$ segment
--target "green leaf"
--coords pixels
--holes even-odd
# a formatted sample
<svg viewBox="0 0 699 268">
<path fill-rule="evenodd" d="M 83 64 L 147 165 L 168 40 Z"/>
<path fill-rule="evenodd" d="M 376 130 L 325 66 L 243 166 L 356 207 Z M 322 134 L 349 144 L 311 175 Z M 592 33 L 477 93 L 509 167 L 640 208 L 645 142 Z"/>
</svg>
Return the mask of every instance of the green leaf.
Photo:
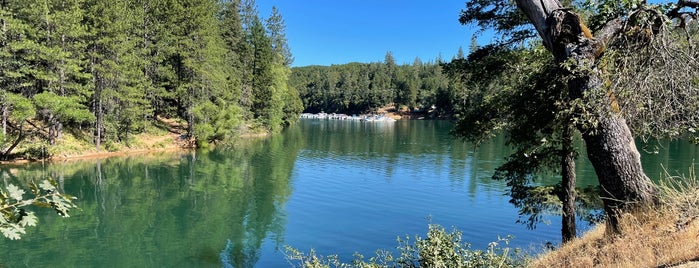
<svg viewBox="0 0 699 268">
<path fill-rule="evenodd" d="M 51 203 L 53 207 L 60 216 L 65 217 L 70 217 L 68 213 L 70 209 L 74 207 L 74 206 L 70 200 L 71 199 L 66 199 L 65 197 L 58 195 L 53 195 L 51 199 Z"/>
<path fill-rule="evenodd" d="M 36 226 L 38 219 L 36 216 L 34 212 L 30 211 L 26 213 L 19 222 L 18 224 L 21 226 Z"/>
<path fill-rule="evenodd" d="M 36 196 L 40 195 L 40 191 L 38 187 L 34 182 L 30 182 L 29 185 L 30 189 L 35 196 Z"/>
<path fill-rule="evenodd" d="M 13 184 L 9 184 L 7 187 L 8 193 L 10 197 L 18 201 L 22 201 L 23 199 L 23 194 L 26 192 Z"/>
<path fill-rule="evenodd" d="M 13 240 L 17 240 L 21 239 L 21 234 L 26 234 L 25 229 L 16 224 L 11 224 L 7 223 L 9 224 L 4 224 L 0 226 L 0 231 L 3 235 L 9 239 Z"/>
<path fill-rule="evenodd" d="M 40 188 L 46 191 L 55 191 L 56 189 L 54 185 L 49 181 L 47 180 L 43 180 L 39 185 Z"/>
</svg>

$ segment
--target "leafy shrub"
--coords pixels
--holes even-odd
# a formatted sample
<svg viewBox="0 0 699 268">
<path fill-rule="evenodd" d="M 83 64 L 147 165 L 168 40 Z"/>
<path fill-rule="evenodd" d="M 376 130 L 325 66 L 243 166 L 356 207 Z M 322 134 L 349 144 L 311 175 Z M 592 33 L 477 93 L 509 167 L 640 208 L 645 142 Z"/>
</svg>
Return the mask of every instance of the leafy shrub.
<svg viewBox="0 0 699 268">
<path fill-rule="evenodd" d="M 121 146 L 117 143 L 112 141 L 108 141 L 104 143 L 104 149 L 110 152 L 115 152 L 120 150 L 122 146 Z"/>
<path fill-rule="evenodd" d="M 350 263 L 344 263 L 340 261 L 337 255 L 331 255 L 326 257 L 317 255 L 313 249 L 307 254 L 288 246 L 286 248 L 286 256 L 290 263 L 299 267 L 317 268 L 326 267 L 519 267 L 524 265 L 525 258 L 519 250 L 501 246 L 501 243 L 508 244 L 511 237 L 501 238 L 494 242 L 490 242 L 486 250 L 477 250 L 471 249 L 471 245 L 462 241 L 462 233 L 455 229 L 450 232 L 446 231 L 444 227 L 430 223 L 426 239 L 416 236 L 413 243 L 409 237 L 397 240 L 399 244 L 397 248 L 400 254 L 398 257 L 394 257 L 391 252 L 384 250 L 378 250 L 375 256 L 365 260 L 361 254 L 354 254 L 354 260 Z"/>
<path fill-rule="evenodd" d="M 47 143 L 43 142 L 38 142 L 40 143 L 33 144 L 26 148 L 23 153 L 23 157 L 26 159 L 30 159 L 34 160 L 41 159 L 46 159 L 50 157 L 51 157 L 51 152 L 46 148 L 48 147 Z"/>
</svg>

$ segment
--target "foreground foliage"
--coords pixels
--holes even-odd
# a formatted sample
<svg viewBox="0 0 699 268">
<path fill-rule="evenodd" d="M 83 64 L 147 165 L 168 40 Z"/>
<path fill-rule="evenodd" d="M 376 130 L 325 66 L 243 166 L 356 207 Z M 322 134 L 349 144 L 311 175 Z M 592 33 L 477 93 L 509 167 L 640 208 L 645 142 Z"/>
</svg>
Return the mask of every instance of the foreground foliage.
<svg viewBox="0 0 699 268">
<path fill-rule="evenodd" d="M 512 249 L 507 247 L 510 237 L 500 238 L 496 241 L 489 244 L 488 248 L 484 250 L 472 249 L 470 244 L 462 241 L 462 234 L 459 230 L 446 231 L 444 227 L 430 223 L 426 239 L 416 236 L 414 242 L 411 242 L 409 237 L 402 239 L 398 239 L 399 246 L 397 248 L 400 255 L 395 257 L 390 251 L 378 250 L 376 256 L 366 259 L 361 255 L 356 253 L 353 260 L 349 263 L 342 262 L 337 255 L 319 256 L 313 249 L 307 254 L 287 246 L 286 251 L 287 258 L 291 264 L 300 267 L 518 267 L 524 265 L 524 258 L 518 249 Z"/>
<path fill-rule="evenodd" d="M 51 208 L 55 210 L 57 214 L 63 217 L 69 217 L 69 210 L 76 207 L 72 201 L 75 198 L 65 194 L 61 194 L 57 189 L 57 185 L 55 180 L 45 180 L 38 184 L 31 182 L 29 185 L 30 190 L 33 197 L 25 199 L 26 191 L 13 184 L 8 184 L 4 189 L 0 189 L 0 232 L 7 238 L 14 240 L 20 239 L 22 235 L 26 233 L 26 227 L 34 226 L 38 223 L 38 219 L 34 212 L 24 209 L 29 206 L 33 206 L 43 208 Z"/>
</svg>

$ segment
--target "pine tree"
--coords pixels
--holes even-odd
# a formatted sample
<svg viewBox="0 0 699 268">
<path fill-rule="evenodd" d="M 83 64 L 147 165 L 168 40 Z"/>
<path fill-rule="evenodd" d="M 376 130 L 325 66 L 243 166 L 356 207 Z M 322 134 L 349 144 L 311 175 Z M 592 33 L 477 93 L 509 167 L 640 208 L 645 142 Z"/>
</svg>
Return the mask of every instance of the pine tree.
<svg viewBox="0 0 699 268">
<path fill-rule="evenodd" d="M 286 36 L 285 32 L 286 30 L 286 26 L 284 21 L 281 15 L 276 7 L 272 7 L 272 12 L 270 16 L 266 21 L 266 27 L 268 31 L 268 35 L 271 41 L 272 48 L 273 52 L 282 56 L 284 66 L 290 67 L 293 62 L 293 57 L 290 49 L 288 45 Z"/>
<path fill-rule="evenodd" d="M 189 135 L 194 136 L 200 145 L 206 144 L 215 136 L 212 130 L 216 121 L 218 110 L 209 107 L 217 107 L 227 111 L 237 113 L 235 107 L 228 102 L 232 100 L 220 96 L 228 96 L 231 90 L 227 82 L 228 74 L 223 66 L 223 61 L 226 54 L 226 47 L 219 30 L 219 5 L 212 0 L 186 1 L 178 1 L 173 8 L 180 12 L 173 12 L 170 21 L 179 25 L 173 28 L 176 37 L 174 45 L 178 48 L 169 57 L 169 61 L 176 75 L 175 84 L 173 88 L 178 103 L 179 115 L 187 120 Z"/>
<path fill-rule="evenodd" d="M 34 100 L 42 107 L 37 107 L 38 117 L 48 125 L 48 140 L 52 144 L 60 137 L 65 123 L 81 124 L 88 121 L 63 121 L 78 118 L 88 118 L 80 116 L 75 117 L 67 115 L 63 108 L 80 109 L 69 113 L 82 114 L 89 111 L 84 104 L 89 94 L 87 85 L 91 75 L 85 69 L 86 61 L 85 52 L 85 38 L 87 34 L 86 28 L 81 24 L 84 17 L 83 6 L 83 0 L 36 0 L 20 5 L 14 10 L 16 15 L 25 21 L 28 27 L 24 31 L 28 40 L 21 45 L 23 51 L 34 55 L 27 55 L 27 61 L 31 63 L 22 72 L 28 74 L 26 87 L 23 88 L 23 94 L 29 97 L 47 92 L 62 97 L 60 100 L 41 103 L 39 99 Z M 54 104 L 59 106 L 54 107 L 48 106 Z"/>
<path fill-rule="evenodd" d="M 477 37 L 474 33 L 471 38 L 469 48 L 469 54 L 473 54 L 475 52 L 479 49 L 479 46 L 477 41 Z M 463 54 L 463 51 L 462 52 Z"/>
<path fill-rule="evenodd" d="M 234 0 L 221 3 L 219 18 L 222 38 L 226 49 L 225 61 L 228 73 L 228 83 L 230 87 L 230 100 L 240 100 L 241 94 L 243 67 L 242 57 L 240 54 L 240 47 L 243 46 L 245 36 L 242 25 L 241 16 L 239 12 L 240 8 L 240 0 Z"/>
<path fill-rule="evenodd" d="M 127 0 L 114 1 L 94 0 L 90 4 L 89 24 L 92 37 L 88 51 L 90 52 L 90 70 L 92 71 L 93 105 L 92 109 L 96 117 L 95 132 L 95 146 L 99 150 L 102 139 L 121 141 L 128 141 L 129 133 L 141 132 L 145 127 L 147 116 L 151 113 L 150 104 L 145 97 L 146 89 L 150 87 L 150 82 L 143 71 L 147 63 L 139 34 L 138 26 L 143 19 L 134 2 Z"/>
<path fill-rule="evenodd" d="M 170 8 L 172 5 L 171 0 L 154 1 L 146 0 L 134 0 L 132 13 L 140 20 L 135 28 L 141 44 L 142 59 L 146 62 L 142 70 L 148 81 L 143 89 L 145 95 L 145 99 L 149 102 L 152 109 L 151 115 L 156 115 L 175 116 L 176 105 L 172 91 L 167 90 L 172 86 L 175 75 L 173 69 L 166 62 L 174 47 L 173 46 L 175 37 L 172 30 L 169 19 L 171 15 Z"/>
<path fill-rule="evenodd" d="M 254 0 L 219 1 L 215 0 L 163 0 L 159 1 L 137 0 L 28 0 L 22 1 L 0 1 L 0 97 L 0 120 L 2 124 L 2 136 L 17 141 L 27 134 L 17 125 L 30 118 L 44 122 L 37 127 L 52 145 L 61 136 L 64 126 L 94 131 L 95 146 L 99 150 L 103 141 L 128 142 L 132 135 L 143 131 L 155 115 L 184 118 L 188 124 L 188 133 L 202 143 L 226 140 L 240 132 L 245 120 L 250 120 L 271 131 L 294 121 L 303 107 L 296 88 L 289 87 L 291 54 L 286 42 L 284 21 L 275 7 L 265 26 L 258 16 Z M 84 128 L 93 122 L 94 129 Z"/>
<path fill-rule="evenodd" d="M 256 19 L 251 26 L 249 34 L 249 43 L 253 52 L 252 66 L 246 66 L 252 70 L 252 78 L 251 85 L 253 96 L 253 105 L 251 109 L 254 116 L 263 125 L 271 129 L 278 121 L 277 117 L 281 118 L 281 115 L 277 113 L 276 105 L 272 99 L 276 98 L 273 86 L 274 73 L 272 73 L 275 59 L 275 55 L 272 50 L 271 42 L 267 35 L 264 26 L 259 19 Z"/>
<path fill-rule="evenodd" d="M 457 52 L 457 56 L 456 54 L 455 59 L 460 60 L 461 60 L 465 59 L 465 55 L 462 47 L 459 47 L 458 51 Z M 473 42 L 473 39 L 472 40 Z"/>
<path fill-rule="evenodd" d="M 253 24 L 256 19 L 259 23 L 257 8 L 254 0 L 244 0 L 240 3 L 239 10 L 240 25 L 242 32 L 242 37 L 235 50 L 236 54 L 238 55 L 240 64 L 239 68 L 241 80 L 241 93 L 239 103 L 243 110 L 245 120 L 252 120 L 255 116 L 253 113 L 254 98 L 253 91 L 253 78 L 255 54 L 252 39 L 251 29 Z"/>
<path fill-rule="evenodd" d="M 272 52 L 276 54 L 273 69 L 273 73 L 274 81 L 273 85 L 276 89 L 276 93 L 281 95 L 280 99 L 283 104 L 282 118 L 285 125 L 288 125 L 296 121 L 303 108 L 298 91 L 294 88 L 289 86 L 289 76 L 291 72 L 290 66 L 294 60 L 287 42 L 285 31 L 286 31 L 286 26 L 282 17 L 277 8 L 273 6 L 271 15 L 266 21 L 267 34 L 271 43 Z"/>
<path fill-rule="evenodd" d="M 18 20 L 13 17 L 12 9 L 7 2 L 3 1 L 0 4 L 0 88 L 4 89 L 0 93 L 0 111 L 2 130 L 0 137 L 2 141 L 6 140 L 8 121 L 12 108 L 12 104 L 9 100 L 9 94 L 16 91 L 20 87 L 19 82 L 23 74 L 17 71 L 23 63 L 22 60 L 15 56 L 13 46 L 20 41 L 22 21 Z"/>
<path fill-rule="evenodd" d="M 395 102 L 398 107 L 405 106 L 409 108 L 414 107 L 417 96 L 418 86 L 419 88 L 418 74 L 415 66 L 406 65 L 404 68 L 399 68 L 396 81 L 396 95 Z"/>
<path fill-rule="evenodd" d="M 220 31 L 225 52 L 224 62 L 222 66 L 227 77 L 226 88 L 219 97 L 222 103 L 223 107 L 217 114 L 218 115 L 213 126 L 213 140 L 224 140 L 235 135 L 239 132 L 244 118 L 244 112 L 241 106 L 243 79 L 242 77 L 244 72 L 242 57 L 239 53 L 240 48 L 245 46 L 244 41 L 245 35 L 242 24 L 240 10 L 241 5 L 240 0 L 233 0 L 220 3 L 219 14 L 219 19 Z"/>
</svg>

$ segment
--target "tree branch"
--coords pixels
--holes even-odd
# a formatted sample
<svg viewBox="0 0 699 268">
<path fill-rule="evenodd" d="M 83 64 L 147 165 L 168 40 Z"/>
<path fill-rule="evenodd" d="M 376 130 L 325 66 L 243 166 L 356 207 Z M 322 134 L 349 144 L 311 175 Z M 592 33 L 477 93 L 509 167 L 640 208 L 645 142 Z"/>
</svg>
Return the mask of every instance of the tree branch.
<svg viewBox="0 0 699 268">
<path fill-rule="evenodd" d="M 699 9 L 699 1 L 685 0 L 679 0 L 679 1 L 678 5 L 682 5 L 686 7 L 690 7 L 692 8 Z"/>
<path fill-rule="evenodd" d="M 549 24 L 547 20 L 553 11 L 563 8 L 559 1 L 550 1 L 516 0 L 518 6 L 532 23 L 543 40 L 544 46 L 551 50 L 553 46 L 553 39 L 549 32 Z"/>
<path fill-rule="evenodd" d="M 596 34 L 595 39 L 599 45 L 605 45 L 615 36 L 623 29 L 623 21 L 619 18 L 615 19 L 607 22 Z"/>
<path fill-rule="evenodd" d="M 693 0 L 678 0 L 678 2 L 675 8 L 671 9 L 667 14 L 668 17 L 672 18 L 685 19 L 681 17 L 684 15 L 692 15 L 691 13 L 685 12 L 679 12 L 684 8 L 692 8 L 696 10 L 697 10 L 692 17 L 696 19 L 696 15 L 699 10 L 699 1 Z"/>
</svg>

